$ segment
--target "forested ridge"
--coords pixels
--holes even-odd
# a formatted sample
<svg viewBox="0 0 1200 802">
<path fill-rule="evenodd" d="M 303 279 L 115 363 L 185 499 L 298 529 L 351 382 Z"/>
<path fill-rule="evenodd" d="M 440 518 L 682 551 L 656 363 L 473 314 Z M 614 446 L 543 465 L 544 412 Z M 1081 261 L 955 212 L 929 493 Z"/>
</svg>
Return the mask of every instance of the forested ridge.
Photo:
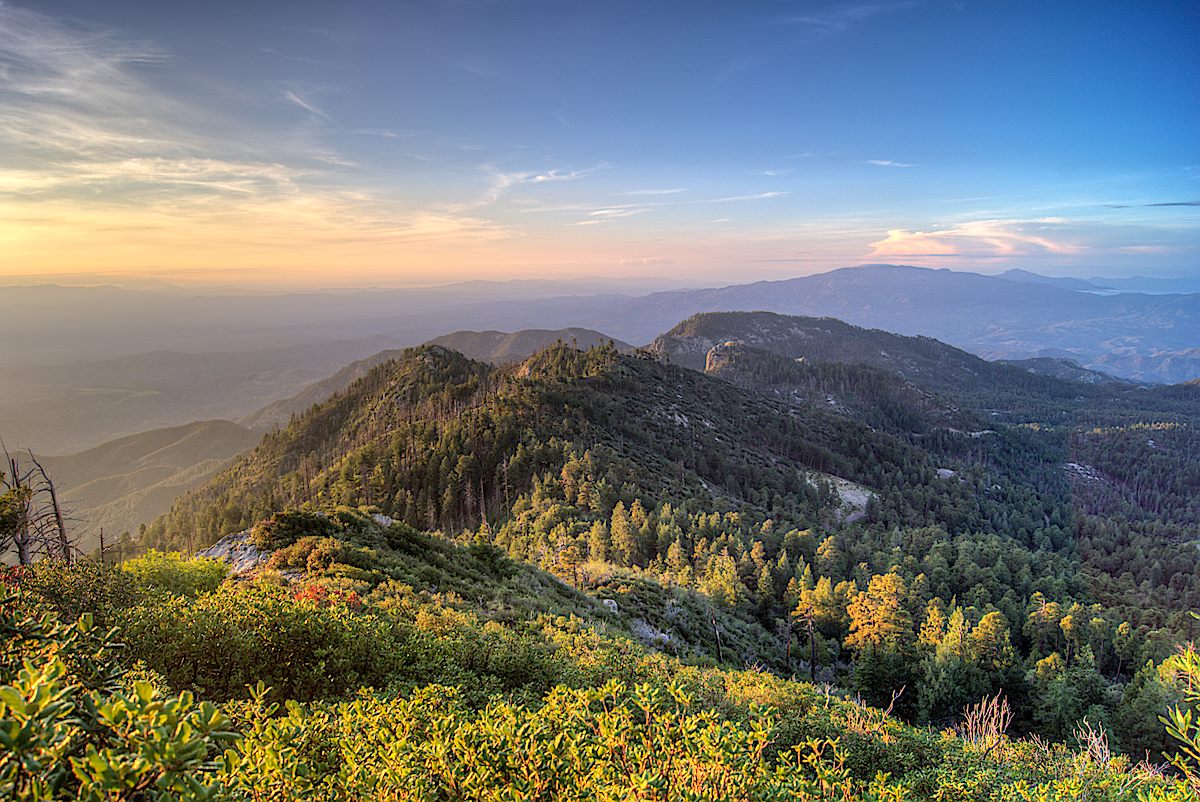
<svg viewBox="0 0 1200 802">
<path fill-rule="evenodd" d="M 643 635 L 670 653 L 717 656 L 717 637 L 675 632 L 666 611 L 672 589 L 691 591 L 745 622 L 743 635 L 721 645 L 725 661 L 803 673 L 856 690 L 872 703 L 887 704 L 894 689 L 906 688 L 895 709 L 912 721 L 945 724 L 982 693 L 1006 692 L 1022 730 L 1064 739 L 1083 717 L 1106 724 L 1115 742 L 1134 755 L 1161 744 L 1156 711 L 1139 706 L 1135 675 L 1152 673 L 1192 631 L 1188 612 L 1199 604 L 1195 539 L 1187 516 L 1193 502 L 1190 400 L 1172 387 L 1150 395 L 1144 411 L 1099 410 L 1102 426 L 1060 425 L 1058 407 L 1039 421 L 1044 385 L 1064 399 L 1060 380 L 1031 376 L 1027 419 L 1007 422 L 974 404 L 975 387 L 957 396 L 949 379 L 933 389 L 878 367 L 773 360 L 748 348 L 735 376 L 728 365 L 711 376 L 598 347 L 585 352 L 559 344 L 510 369 L 492 369 L 435 346 L 411 351 L 270 437 L 252 455 L 144 532 L 145 541 L 167 549 L 203 545 L 285 508 L 367 504 L 418 529 L 490 543 L 587 591 L 628 599 L 646 625 Z M 1094 442 L 1139 427 L 1164 434 L 1149 467 Z M 1079 481 L 1072 465 L 1087 465 L 1110 489 L 1151 482 L 1152 492 L 1106 490 Z M 1086 404 L 1074 399 L 1070 415 L 1085 420 Z M 1153 743 L 1137 737 L 1140 730 L 1154 730 Z"/>
<path fill-rule="evenodd" d="M 1150 419 L 1195 416 L 1196 401 L 1188 385 L 1142 385 L 1131 383 L 1094 383 L 1074 381 L 1028 370 L 1003 360 L 992 362 L 930 337 L 908 336 L 855 326 L 836 319 L 785 315 L 766 312 L 720 312 L 696 314 L 655 339 L 648 348 L 658 357 L 699 370 L 705 367 L 705 357 L 711 347 L 731 341 L 791 359 L 802 359 L 808 363 L 868 366 L 892 372 L 928 391 L 944 394 L 998 421 L 1012 423 L 1037 422 L 1044 425 L 1123 424 Z"/>
</svg>

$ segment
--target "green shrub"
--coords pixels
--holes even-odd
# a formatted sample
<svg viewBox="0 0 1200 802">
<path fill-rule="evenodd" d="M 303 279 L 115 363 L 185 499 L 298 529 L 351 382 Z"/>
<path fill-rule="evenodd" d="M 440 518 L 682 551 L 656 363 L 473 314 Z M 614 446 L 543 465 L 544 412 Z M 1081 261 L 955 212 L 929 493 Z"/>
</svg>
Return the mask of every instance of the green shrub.
<svg viewBox="0 0 1200 802">
<path fill-rule="evenodd" d="M 71 563 L 60 560 L 42 560 L 14 571 L 15 581 L 23 591 L 33 594 L 52 608 L 65 621 L 74 621 L 84 614 L 91 614 L 99 627 L 110 626 L 119 611 L 138 602 L 142 594 L 132 575 L 110 565 L 89 560 L 83 560 Z"/>
<path fill-rule="evenodd" d="M 194 596 L 214 591 L 224 580 L 228 573 L 228 566 L 222 561 L 215 559 L 184 556 L 177 552 L 165 553 L 151 549 L 147 554 L 128 560 L 121 564 L 120 568 L 134 578 L 138 585 L 149 590 L 162 591 L 173 595 Z"/>
<path fill-rule="evenodd" d="M 318 802 L 433 800 L 782 800 L 1001 802 L 1190 802 L 1196 798 L 1184 783 L 1132 765 L 1127 758 L 1075 752 L 1062 745 L 1007 740 L 985 747 L 905 725 L 888 715 L 766 673 L 686 665 L 579 626 L 577 620 L 541 618 L 536 629 L 516 630 L 433 605 L 395 608 L 412 620 L 352 613 L 336 592 L 304 593 L 299 601 L 285 588 L 225 584 L 209 595 L 163 597 L 130 613 L 164 612 L 149 630 L 129 639 L 137 650 L 156 644 L 172 665 L 175 653 L 203 655 L 230 686 L 236 672 L 292 682 L 281 694 L 258 682 L 245 699 L 217 707 L 184 692 L 172 697 L 121 668 L 114 631 L 102 632 L 87 615 L 68 627 L 37 597 L 25 593 L 0 599 L 0 797 L 22 800 L 311 800 Z M 460 688 L 398 684 L 404 691 L 363 691 L 343 701 L 298 702 L 285 696 L 337 692 L 328 679 L 363 668 L 350 659 L 374 649 L 398 658 L 384 673 L 394 678 L 447 676 Z M 634 684 L 613 680 L 579 688 L 559 686 L 534 694 L 557 670 L 578 678 L 625 670 L 654 679 Z M 511 688 L 511 698 L 478 699 L 476 690 Z M 245 641 L 221 640 L 221 633 L 250 633 Z M 587 661 L 577 675 L 566 668 Z"/>
<path fill-rule="evenodd" d="M 395 672 L 403 657 L 400 629 L 383 616 L 355 614 L 348 606 L 299 602 L 290 588 L 255 583 L 223 585 L 213 593 L 192 598 L 177 596 L 129 609 L 123 621 L 131 655 L 162 674 L 173 688 L 191 690 L 215 701 L 245 697 L 247 686 L 261 681 L 270 685 L 278 698 L 305 700 L 341 697 L 363 686 L 383 686 Z"/>
<path fill-rule="evenodd" d="M 115 658 L 114 633 L 98 630 L 89 614 L 72 625 L 62 624 L 54 612 L 38 609 L 26 598 L 9 596 L 0 601 L 0 631 L 5 645 L 0 662 L 0 797 L 17 800 L 198 800 L 222 798 L 216 758 L 235 738 L 224 715 L 210 702 L 197 703 L 189 692 L 166 698 L 145 681 L 126 681 Z"/>
<path fill-rule="evenodd" d="M 290 545 L 305 536 L 326 537 L 334 536 L 339 529 L 327 516 L 306 510 L 284 510 L 255 524 L 250 533 L 251 542 L 260 550 L 276 550 Z"/>
</svg>

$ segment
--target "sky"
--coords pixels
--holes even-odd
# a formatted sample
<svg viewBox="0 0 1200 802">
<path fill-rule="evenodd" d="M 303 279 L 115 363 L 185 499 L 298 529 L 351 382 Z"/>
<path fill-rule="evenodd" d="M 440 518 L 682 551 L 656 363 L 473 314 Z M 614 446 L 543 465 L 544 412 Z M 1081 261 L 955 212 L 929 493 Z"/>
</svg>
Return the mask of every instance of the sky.
<svg viewBox="0 0 1200 802">
<path fill-rule="evenodd" d="M 406 0 L 402 2 L 144 2 L 140 0 L 0 2 L 0 277 L 119 275 L 182 281 L 331 286 L 424 284 L 475 278 L 660 277 L 682 283 L 728 283 L 808 274 L 851 264 L 889 262 L 994 272 L 1016 267 L 1062 276 L 1197 275 L 1200 263 L 1200 2 L 950 2 L 914 0 L 859 2 L 538 2 L 534 0 Z"/>
</svg>

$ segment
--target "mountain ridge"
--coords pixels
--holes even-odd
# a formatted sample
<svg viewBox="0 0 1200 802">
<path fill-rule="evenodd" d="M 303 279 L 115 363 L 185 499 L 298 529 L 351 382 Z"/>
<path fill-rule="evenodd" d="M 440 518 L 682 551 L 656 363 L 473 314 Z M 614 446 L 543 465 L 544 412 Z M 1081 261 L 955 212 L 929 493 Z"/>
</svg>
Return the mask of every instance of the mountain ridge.
<svg viewBox="0 0 1200 802">
<path fill-rule="evenodd" d="M 593 330 L 578 328 L 566 328 L 554 330 L 527 329 L 511 332 L 462 330 L 428 340 L 426 344 L 442 346 L 475 360 L 499 365 L 526 359 L 535 352 L 558 341 L 573 343 L 585 348 L 613 341 L 619 350 L 632 350 L 632 346 Z M 374 367 L 401 357 L 406 349 L 387 349 L 350 363 L 332 375 L 308 385 L 294 395 L 271 403 L 251 414 L 239 419 L 241 424 L 253 429 L 264 430 L 286 424 L 291 417 L 325 401 L 367 374 Z"/>
<path fill-rule="evenodd" d="M 1079 381 L 1077 376 L 1060 376 L 1061 371 L 1029 371 L 1025 366 L 1007 361 L 992 362 L 934 338 L 896 334 L 888 331 L 859 327 L 831 318 L 814 318 L 759 311 L 703 313 L 694 315 L 655 339 L 646 349 L 657 357 L 702 371 L 707 353 L 716 344 L 735 341 L 793 359 L 799 358 L 822 363 L 854 363 L 891 371 L 920 386 L 1016 422 L 1035 420 L 1046 424 L 1071 421 L 1078 410 L 1101 403 L 1115 409 L 1149 407 L 1173 408 L 1183 385 L 1145 387 L 1129 382 Z M 1038 401 L 1038 409 L 1027 408 L 1031 392 Z"/>
<path fill-rule="evenodd" d="M 1040 356 L 1050 348 L 1079 361 L 1084 366 L 1135 379 L 1172 383 L 1200 376 L 1200 354 L 1195 354 L 1192 331 L 1200 330 L 1200 294 L 1141 295 L 1130 294 L 1105 295 L 946 269 L 875 265 L 839 269 L 809 276 L 699 290 L 658 292 L 639 298 L 596 303 L 569 302 L 557 313 L 553 303 L 525 310 L 544 322 L 570 319 L 573 324 L 603 329 L 630 342 L 647 342 L 685 316 L 703 312 L 728 311 L 769 311 L 781 314 L 833 317 L 854 325 L 882 329 L 904 335 L 931 337 L 990 359 L 1019 359 Z"/>
</svg>

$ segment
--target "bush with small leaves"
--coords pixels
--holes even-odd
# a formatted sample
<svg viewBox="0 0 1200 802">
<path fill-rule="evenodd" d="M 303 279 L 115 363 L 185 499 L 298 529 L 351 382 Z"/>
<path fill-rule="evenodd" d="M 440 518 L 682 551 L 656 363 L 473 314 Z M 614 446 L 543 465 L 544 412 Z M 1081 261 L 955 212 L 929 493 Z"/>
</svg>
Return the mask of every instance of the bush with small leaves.
<svg viewBox="0 0 1200 802">
<path fill-rule="evenodd" d="M 82 560 L 71 563 L 61 560 L 41 560 L 30 566 L 15 569 L 11 577 L 11 585 L 37 597 L 56 611 L 64 621 L 73 621 L 86 613 L 91 614 L 99 626 L 109 626 L 119 611 L 136 603 L 143 594 L 133 576 L 112 565 L 89 560 Z"/>
<path fill-rule="evenodd" d="M 13 595 L 0 600 L 0 632 L 5 638 L 4 658 L 0 658 L 0 796 L 16 800 L 198 800 L 222 798 L 216 759 L 236 738 L 225 716 L 210 702 L 196 702 L 190 693 L 164 697 L 146 680 L 127 681 L 114 657 L 113 633 L 98 633 L 89 615 L 72 625 L 61 624 L 57 616 Z"/>
<path fill-rule="evenodd" d="M 120 568 L 133 577 L 138 586 L 151 591 L 160 591 L 174 595 L 195 596 L 214 591 L 224 580 L 229 570 L 225 563 L 216 559 L 196 557 L 187 557 L 177 552 L 165 553 L 152 549 L 143 556 L 132 558 L 121 564 Z"/>
<path fill-rule="evenodd" d="M 288 546 L 303 537 L 311 536 L 320 537 L 330 537 L 336 535 L 338 528 L 328 516 L 305 510 L 284 510 L 255 524 L 250 531 L 251 542 L 260 550 L 274 550 Z"/>
<path fill-rule="evenodd" d="M 292 589 L 260 583 L 230 584 L 195 599 L 177 595 L 128 610 L 123 621 L 131 657 L 141 660 L 164 676 L 172 688 L 191 690 L 217 702 L 246 696 L 246 686 L 262 680 L 273 688 L 277 698 L 307 700 L 344 696 L 363 686 L 384 686 L 404 662 L 403 634 L 395 623 L 383 616 L 357 613 L 345 603 L 326 603 L 330 598 L 296 598 Z"/>
</svg>

